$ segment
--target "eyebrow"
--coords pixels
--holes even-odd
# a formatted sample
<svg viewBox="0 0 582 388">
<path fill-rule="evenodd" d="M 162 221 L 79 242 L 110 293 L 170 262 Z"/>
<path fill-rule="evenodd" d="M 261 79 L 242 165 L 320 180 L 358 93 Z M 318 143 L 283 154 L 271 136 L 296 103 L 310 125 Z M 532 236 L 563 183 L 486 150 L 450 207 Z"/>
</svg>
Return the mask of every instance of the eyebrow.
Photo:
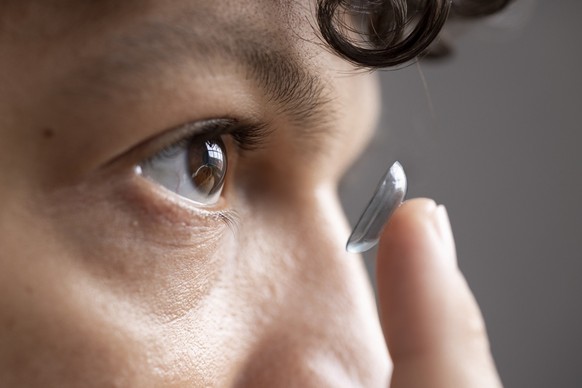
<svg viewBox="0 0 582 388">
<path fill-rule="evenodd" d="M 315 129 L 323 127 L 332 111 L 322 114 L 330 101 L 326 96 L 326 88 L 319 77 L 311 73 L 304 67 L 300 65 L 296 56 L 266 41 L 266 36 L 255 30 L 239 31 L 219 29 L 218 32 L 201 28 L 188 28 L 178 23 L 148 23 L 141 26 L 130 35 L 122 36 L 115 40 L 106 56 L 90 62 L 82 70 L 76 81 L 76 85 L 83 85 L 80 90 L 97 89 L 99 94 L 109 95 L 117 93 L 120 89 L 119 80 L 126 79 L 136 80 L 143 79 L 142 75 L 154 71 L 164 71 L 181 66 L 181 61 L 195 61 L 212 73 L 213 60 L 231 60 L 241 65 L 246 72 L 246 76 L 256 82 L 266 95 L 280 109 L 277 113 L 287 115 L 296 126 L 305 129 L 304 133 L 311 137 L 316 133 Z"/>
</svg>

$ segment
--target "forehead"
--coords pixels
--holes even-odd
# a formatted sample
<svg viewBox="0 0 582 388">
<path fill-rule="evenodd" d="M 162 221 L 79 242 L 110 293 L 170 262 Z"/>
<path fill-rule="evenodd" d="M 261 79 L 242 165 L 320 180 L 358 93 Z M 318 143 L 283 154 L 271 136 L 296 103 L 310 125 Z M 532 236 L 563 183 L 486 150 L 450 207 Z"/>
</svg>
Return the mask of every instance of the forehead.
<svg viewBox="0 0 582 388">
<path fill-rule="evenodd" d="M 82 32 L 88 27 L 112 27 L 118 23 L 131 24 L 147 18 L 167 22 L 181 23 L 188 21 L 193 28 L 203 29 L 208 32 L 233 33 L 240 32 L 241 28 L 252 25 L 258 28 L 267 28 L 273 31 L 275 26 L 299 27 L 296 22 L 300 19 L 301 10 L 309 10 L 308 2 L 284 0 L 172 0 L 168 1 L 146 0 L 3 0 L 0 5 L 0 26 L 3 32 L 19 33 L 25 23 L 29 34 L 38 33 L 47 37 L 67 32 Z M 293 25 L 290 19 L 295 19 Z"/>
<path fill-rule="evenodd" d="M 135 73 L 141 67 L 151 67 L 164 60 L 176 62 L 181 56 L 190 61 L 194 59 L 201 65 L 209 61 L 213 67 L 219 59 L 229 60 L 233 57 L 258 57 L 257 53 L 272 51 L 284 52 L 285 56 L 292 57 L 314 58 L 313 51 L 321 49 L 315 41 L 312 6 L 289 1 L 261 0 L 207 1 L 195 0 L 174 0 L 168 1 L 150 0 L 100 0 L 27 0 L 21 1 L 9 0 L 0 5 L 0 41 L 7 50 L 11 47 L 15 48 L 13 53 L 6 53 L 35 63 L 44 52 L 55 58 L 67 59 L 68 63 L 76 64 L 94 57 L 100 57 L 103 63 L 92 67 L 103 69 L 108 72 L 113 66 L 118 71 L 128 69 Z M 53 66 L 53 72 L 60 66 Z"/>
<path fill-rule="evenodd" d="M 160 72 L 175 72 L 179 68 L 195 66 L 202 78 L 210 76 L 217 67 L 232 67 L 242 64 L 248 69 L 255 69 L 258 76 L 268 82 L 275 75 L 295 73 L 293 78 L 306 78 L 299 69 L 308 70 L 315 61 L 314 51 L 321 51 L 320 43 L 315 35 L 313 25 L 314 5 L 309 2 L 265 0 L 173 0 L 169 1 L 151 0 L 37 0 L 9 1 L 0 6 L 1 29 L 0 44 L 4 39 L 6 51 L 15 48 L 4 57 L 19 58 L 17 68 L 32 66 L 31 72 L 39 73 L 39 63 L 45 58 L 47 63 L 43 66 L 51 74 L 43 79 L 53 79 L 58 87 L 69 93 L 71 89 L 80 89 L 85 96 L 123 88 L 132 87 L 138 84 L 141 90 L 145 80 L 159 79 Z M 188 78 L 196 77 L 195 73 L 188 71 Z"/>
</svg>

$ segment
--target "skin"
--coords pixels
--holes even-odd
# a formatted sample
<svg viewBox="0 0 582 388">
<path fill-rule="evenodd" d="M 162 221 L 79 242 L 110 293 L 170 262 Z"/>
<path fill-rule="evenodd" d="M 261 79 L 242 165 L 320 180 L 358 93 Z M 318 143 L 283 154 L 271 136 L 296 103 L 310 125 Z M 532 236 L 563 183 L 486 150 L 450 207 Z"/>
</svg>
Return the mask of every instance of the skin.
<svg viewBox="0 0 582 388">
<path fill-rule="evenodd" d="M 397 211 L 381 238 L 378 261 L 380 320 L 360 258 L 342 249 L 349 230 L 336 194 L 338 180 L 368 142 L 378 113 L 378 90 L 374 75 L 358 72 L 323 47 L 314 30 L 314 3 L 233 0 L 209 2 L 190 0 L 97 3 L 59 0 L 10 2 L 0 6 L 0 259 L 0 386 L 28 387 L 293 386 L 435 387 L 499 385 L 479 310 L 456 265 L 454 245 L 445 211 L 430 200 L 410 200 Z M 270 129 L 262 147 L 241 153 L 226 134 L 229 163 L 226 183 L 218 204 L 199 207 L 135 173 L 135 167 L 156 153 L 181 124 L 225 117 L 264 123 Z M 304 107 L 273 96 L 268 82 L 257 82 L 247 61 L 203 46 L 217 40 L 235 42 L 260 53 L 275 51 L 317 82 L 317 97 Z M 187 40 L 152 27 L 176 26 Z"/>
</svg>

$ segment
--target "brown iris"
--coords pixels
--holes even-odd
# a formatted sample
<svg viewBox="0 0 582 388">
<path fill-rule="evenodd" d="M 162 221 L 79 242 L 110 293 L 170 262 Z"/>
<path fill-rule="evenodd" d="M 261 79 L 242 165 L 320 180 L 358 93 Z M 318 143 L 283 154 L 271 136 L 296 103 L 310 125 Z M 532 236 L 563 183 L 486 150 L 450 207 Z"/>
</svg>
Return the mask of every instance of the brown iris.
<svg viewBox="0 0 582 388">
<path fill-rule="evenodd" d="M 198 140 L 191 142 L 188 148 L 188 166 L 193 185 L 200 194 L 209 196 L 221 190 L 226 175 L 227 161 L 225 145 L 220 138 L 214 138 L 203 141 Z"/>
</svg>

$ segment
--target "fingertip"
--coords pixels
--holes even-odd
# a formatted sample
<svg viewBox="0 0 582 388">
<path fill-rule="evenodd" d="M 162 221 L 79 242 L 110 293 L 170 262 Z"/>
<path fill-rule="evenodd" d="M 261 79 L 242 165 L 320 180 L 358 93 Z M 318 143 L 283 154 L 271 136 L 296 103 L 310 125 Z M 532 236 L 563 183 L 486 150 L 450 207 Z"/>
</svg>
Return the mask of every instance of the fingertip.
<svg viewBox="0 0 582 388">
<path fill-rule="evenodd" d="M 378 258 L 377 267 L 378 265 L 379 276 L 384 275 L 383 268 L 387 265 L 398 264 L 388 260 L 393 257 L 396 259 L 406 257 L 425 259 L 424 253 L 432 254 L 432 243 L 438 243 L 438 241 L 432 241 L 438 236 L 434 227 L 435 217 L 438 207 L 434 200 L 426 198 L 417 198 L 405 202 L 395 211 L 390 220 L 384 229 L 379 242 Z"/>
<path fill-rule="evenodd" d="M 427 198 L 416 198 L 403 202 L 402 204 L 394 213 L 390 219 L 383 232 L 379 243 L 392 240 L 396 235 L 404 237 L 409 234 L 406 232 L 415 231 L 418 227 L 417 223 L 427 219 L 437 209 L 437 205 L 434 200 Z"/>
<path fill-rule="evenodd" d="M 424 253 L 446 257 L 456 264 L 456 254 L 454 240 L 446 208 L 442 205 L 437 205 L 434 200 L 427 198 L 416 198 L 405 202 L 397 209 L 384 229 L 379 242 L 379 254 L 380 258 L 394 250 L 405 250 L 407 254 Z M 379 265 L 383 264 L 383 260 L 379 260 Z"/>
</svg>

